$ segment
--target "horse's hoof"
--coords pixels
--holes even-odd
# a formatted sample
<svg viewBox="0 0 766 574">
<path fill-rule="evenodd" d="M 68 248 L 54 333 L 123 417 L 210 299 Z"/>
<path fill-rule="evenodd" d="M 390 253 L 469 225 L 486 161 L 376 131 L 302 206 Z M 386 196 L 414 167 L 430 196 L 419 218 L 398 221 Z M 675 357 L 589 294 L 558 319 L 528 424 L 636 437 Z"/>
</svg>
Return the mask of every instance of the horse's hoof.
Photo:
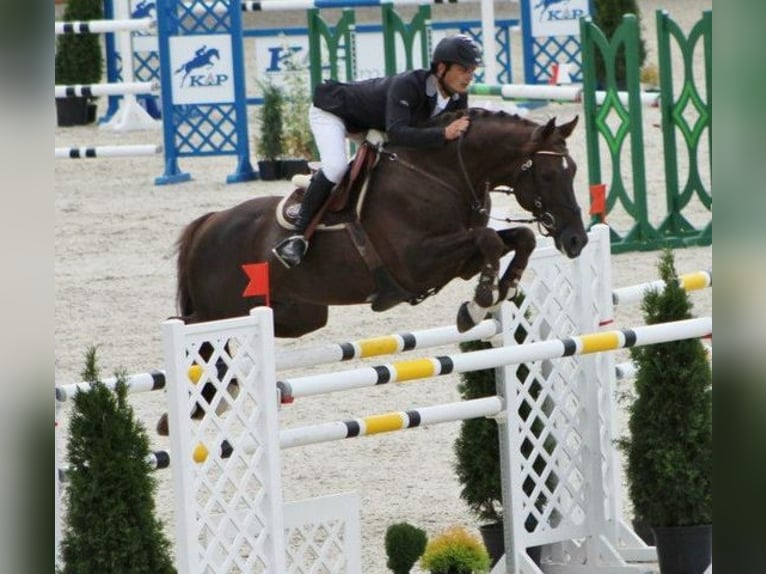
<svg viewBox="0 0 766 574">
<path fill-rule="evenodd" d="M 158 435 L 163 436 L 169 436 L 169 428 L 168 417 L 167 413 L 164 413 L 157 422 L 156 427 L 156 431 Z"/>
<path fill-rule="evenodd" d="M 483 283 L 478 285 L 475 291 L 474 300 L 479 306 L 485 308 L 489 307 L 495 303 L 495 291 L 490 283 Z"/>
<path fill-rule="evenodd" d="M 457 316 L 457 328 L 460 333 L 464 333 L 472 328 L 476 325 L 468 309 L 468 302 L 463 302 L 460 307 Z"/>
</svg>

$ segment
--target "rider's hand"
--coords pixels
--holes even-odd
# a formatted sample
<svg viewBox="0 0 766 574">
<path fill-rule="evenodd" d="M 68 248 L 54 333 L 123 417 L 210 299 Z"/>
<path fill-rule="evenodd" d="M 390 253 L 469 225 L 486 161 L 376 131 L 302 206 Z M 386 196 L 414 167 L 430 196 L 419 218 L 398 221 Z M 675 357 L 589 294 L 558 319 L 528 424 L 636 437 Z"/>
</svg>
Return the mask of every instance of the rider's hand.
<svg viewBox="0 0 766 574">
<path fill-rule="evenodd" d="M 444 134 L 446 140 L 450 141 L 458 138 L 469 128 L 470 120 L 466 115 L 455 120 L 445 127 Z"/>
</svg>

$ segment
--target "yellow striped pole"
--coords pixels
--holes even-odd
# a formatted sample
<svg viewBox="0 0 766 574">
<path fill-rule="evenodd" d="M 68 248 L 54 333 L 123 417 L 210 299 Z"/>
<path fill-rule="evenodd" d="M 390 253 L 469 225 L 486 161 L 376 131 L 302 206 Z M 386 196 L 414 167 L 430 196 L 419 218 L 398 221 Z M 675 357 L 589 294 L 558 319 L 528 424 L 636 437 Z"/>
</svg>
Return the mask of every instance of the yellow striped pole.
<svg viewBox="0 0 766 574">
<path fill-rule="evenodd" d="M 298 397 L 315 395 L 385 384 L 498 367 L 502 366 L 570 356 L 577 354 L 588 354 L 619 349 L 707 336 L 712 334 L 712 318 L 705 317 L 625 329 L 599 332 L 561 339 L 556 339 L 514 346 L 489 349 L 454 355 L 404 361 L 371 367 L 282 380 L 277 382 L 284 401 L 289 401 Z"/>
</svg>

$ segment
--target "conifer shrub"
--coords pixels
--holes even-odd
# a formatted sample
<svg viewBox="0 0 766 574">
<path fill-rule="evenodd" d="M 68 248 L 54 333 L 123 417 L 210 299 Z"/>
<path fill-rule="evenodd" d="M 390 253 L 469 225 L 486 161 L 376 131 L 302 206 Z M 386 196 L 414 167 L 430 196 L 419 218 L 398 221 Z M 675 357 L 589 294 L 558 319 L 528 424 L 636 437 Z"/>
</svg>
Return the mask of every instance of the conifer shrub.
<svg viewBox="0 0 766 574">
<path fill-rule="evenodd" d="M 118 383 L 114 393 L 99 381 L 95 348 L 89 348 L 82 379 L 93 384 L 92 391 L 77 393 L 74 399 L 67 449 L 69 465 L 66 499 L 67 522 L 62 542 L 63 574 L 163 574 L 175 572 L 169 553 L 170 544 L 162 530 L 162 524 L 154 517 L 156 483 L 147 459 L 150 452 L 148 437 L 143 427 L 135 420 L 134 413 L 127 401 L 127 390 L 124 373 L 117 373 Z"/>
<path fill-rule="evenodd" d="M 408 574 L 413 566 L 424 552 L 427 542 L 427 533 L 423 530 L 405 522 L 389 525 L 386 531 L 385 540 L 385 549 L 387 556 L 387 567 L 395 574 Z"/>
<path fill-rule="evenodd" d="M 607 40 L 611 40 L 612 36 L 617 28 L 622 24 L 623 14 L 634 14 L 638 20 L 640 28 L 641 18 L 637 0 L 594 0 L 594 9 L 593 22 L 603 33 Z M 618 89 L 625 89 L 626 83 L 625 49 L 623 45 L 617 52 L 615 62 L 615 78 Z M 599 50 L 596 50 L 596 56 L 595 67 L 597 80 L 601 86 L 605 87 L 606 77 L 606 69 L 604 60 Z M 639 67 L 643 66 L 646 56 L 646 49 L 645 44 L 639 27 Z"/>
<path fill-rule="evenodd" d="M 284 152 L 284 134 L 283 117 L 285 96 L 282 89 L 271 81 L 262 83 L 263 102 L 260 112 L 260 136 L 257 142 L 257 151 L 260 159 L 270 161 L 279 160 Z"/>
<path fill-rule="evenodd" d="M 637 367 L 633 399 L 629 406 L 629 435 L 619 441 L 627 456 L 626 477 L 636 519 L 654 527 L 712 525 L 712 479 L 713 461 L 712 438 L 712 375 L 704 347 L 698 338 L 631 348 L 631 356 Z M 679 285 L 672 252 L 665 249 L 660 258 L 657 270 L 666 287 L 646 294 L 642 302 L 642 311 L 647 325 L 692 318 L 692 305 L 687 292 Z"/>
<path fill-rule="evenodd" d="M 103 61 L 102 51 L 98 34 L 62 34 L 57 36 L 56 42 L 55 67 L 55 84 L 60 85 L 84 84 L 99 83 L 102 77 Z M 68 0 L 64 12 L 63 21 L 89 21 L 103 18 L 102 0 Z"/>
</svg>

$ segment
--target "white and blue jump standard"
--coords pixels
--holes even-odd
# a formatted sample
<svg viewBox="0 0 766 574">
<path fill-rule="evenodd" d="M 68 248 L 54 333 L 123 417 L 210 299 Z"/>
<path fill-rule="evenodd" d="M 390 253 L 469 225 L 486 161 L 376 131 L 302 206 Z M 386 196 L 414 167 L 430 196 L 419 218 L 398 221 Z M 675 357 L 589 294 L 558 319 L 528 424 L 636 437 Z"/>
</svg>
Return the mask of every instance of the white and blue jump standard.
<svg viewBox="0 0 766 574">
<path fill-rule="evenodd" d="M 240 0 L 219 0 L 212 2 L 200 0 L 184 1 L 169 0 L 159 5 L 158 26 L 165 167 L 164 173 L 154 181 L 158 184 L 167 184 L 190 180 L 190 175 L 180 170 L 177 160 L 182 157 L 199 157 L 223 155 L 235 155 L 237 159 L 235 171 L 226 178 L 229 183 L 256 179 L 258 175 L 251 166 L 247 126 L 247 113 L 242 39 L 241 4 Z"/>
<path fill-rule="evenodd" d="M 525 298 L 519 309 L 507 302 L 496 317 L 501 327 L 491 350 L 416 359 L 348 371 L 334 367 L 327 375 L 278 379 L 271 309 L 259 307 L 248 317 L 188 325 L 173 319 L 163 324 L 176 518 L 177 568 L 185 573 L 251 571 L 254 561 L 268 572 L 289 572 L 298 554 L 304 558 L 310 546 L 335 549 L 328 555 L 317 556 L 313 567 L 328 572 L 361 572 L 358 514 L 338 515 L 339 503 L 327 517 L 316 510 L 326 499 L 283 504 L 280 469 L 280 450 L 322 442 L 348 439 L 485 416 L 495 417 L 499 423 L 506 553 L 492 573 L 541 574 L 525 549 L 542 545 L 545 563 L 557 573 L 641 573 L 647 569 L 635 563 L 656 560 L 654 549 L 643 544 L 623 520 L 614 438 L 615 349 L 707 336 L 713 332 L 711 317 L 625 329 L 603 330 L 613 319 L 614 302 L 611 287 L 609 229 L 601 224 L 590 231 L 590 243 L 578 260 L 565 259 L 542 237 L 522 281 Z M 364 387 L 388 382 L 398 384 L 437 384 L 424 378 L 495 367 L 498 381 L 498 395 L 473 401 L 432 405 L 284 429 L 279 424 L 279 408 L 301 409 L 301 399 L 281 408 L 283 391 L 295 397 L 327 392 L 364 392 Z M 330 533 L 320 541 L 304 537 L 300 550 L 292 547 L 291 529 Z M 208 405 L 200 396 L 205 382 L 218 388 L 214 401 Z M 206 411 L 203 421 L 191 421 L 189 414 L 197 403 Z M 215 348 L 210 364 L 201 357 L 200 350 L 207 342 Z M 240 392 L 235 398 L 225 392 L 233 377 L 240 382 Z M 392 345 L 392 352 L 415 344 L 404 340 Z M 528 337 L 517 344 L 514 335 L 520 327 Z M 232 484 L 241 489 L 242 496 L 232 495 Z M 223 413 L 222 401 L 231 407 Z"/>
</svg>

